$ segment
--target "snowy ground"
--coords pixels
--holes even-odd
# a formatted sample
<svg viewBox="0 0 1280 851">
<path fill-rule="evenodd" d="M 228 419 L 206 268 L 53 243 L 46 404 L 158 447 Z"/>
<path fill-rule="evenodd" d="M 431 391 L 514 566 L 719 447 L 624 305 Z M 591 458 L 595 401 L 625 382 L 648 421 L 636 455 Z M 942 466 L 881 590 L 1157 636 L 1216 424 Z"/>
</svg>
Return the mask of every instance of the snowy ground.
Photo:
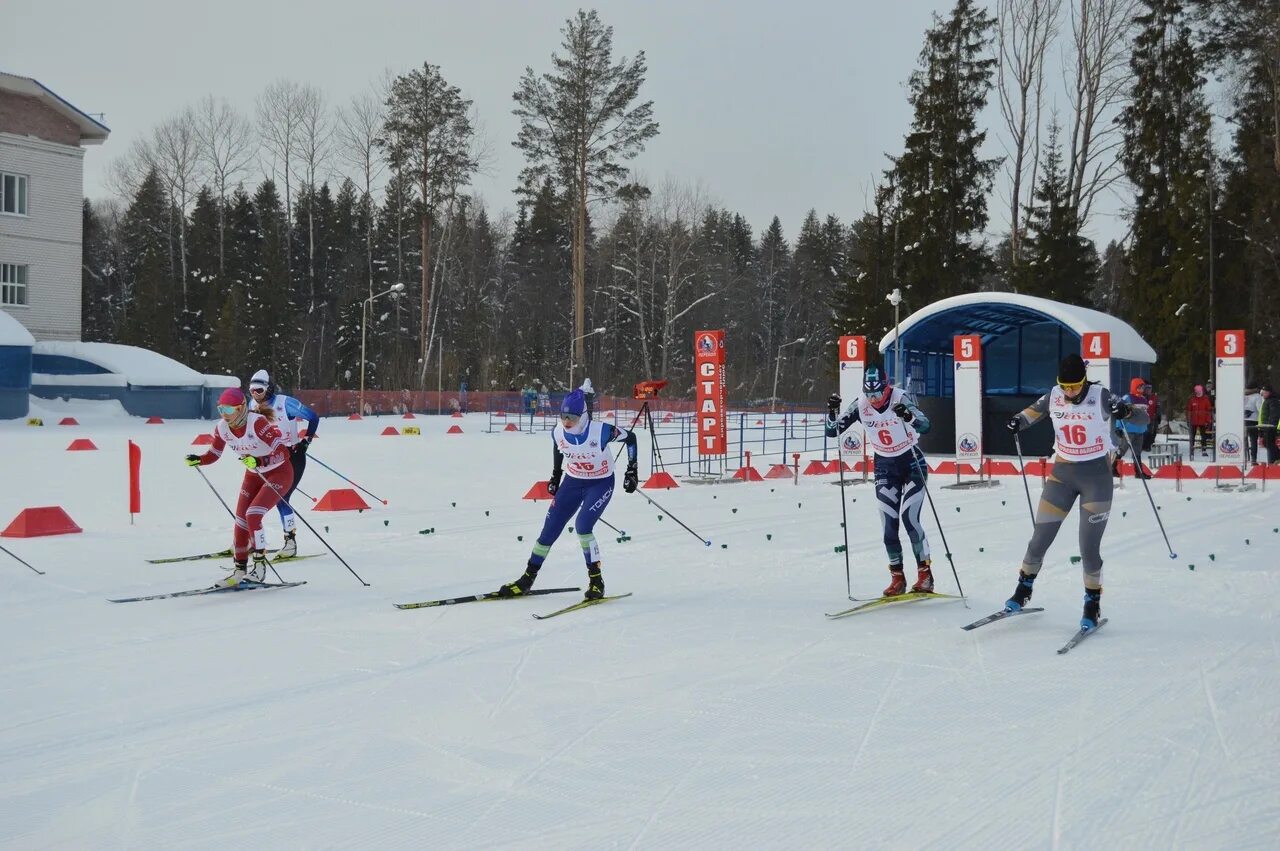
<svg viewBox="0 0 1280 851">
<path fill-rule="evenodd" d="M 998 608 L 1010 591 L 1031 523 L 1018 479 L 986 491 L 931 489 L 970 603 L 927 601 L 829 622 L 822 613 L 847 607 L 838 498 L 831 478 L 682 488 L 652 496 L 715 543 L 709 550 L 638 496 L 618 493 L 605 517 L 634 538 L 622 544 L 600 527 L 608 592 L 635 596 L 541 623 L 528 616 L 572 602 L 572 595 L 401 612 L 390 604 L 491 590 L 519 574 L 546 507 L 519 499 L 550 468 L 547 436 L 483 432 L 487 419 L 419 419 L 422 437 L 378 437 L 381 427 L 403 420 L 325 421 L 313 454 L 390 501 L 363 513 L 305 513 L 373 587 L 364 588 L 331 556 L 280 566 L 302 588 L 116 605 L 105 598 L 197 588 L 222 575 L 215 562 L 148 565 L 144 559 L 227 547 L 230 521 L 182 456 L 207 422 L 145 426 L 106 407 L 72 406 L 80 427 L 52 425 L 66 411 L 49 402 L 44 429 L 1 421 L 0 527 L 26 506 L 61 504 L 85 533 L 0 543 L 47 572 L 41 578 L 0 553 L 0 706 L 0 846 L 7 848 L 924 848 L 1274 848 L 1280 846 L 1279 490 L 1216 494 L 1208 482 L 1150 484 L 1179 557 L 1170 561 L 1140 482 L 1118 493 L 1105 544 L 1107 628 L 1064 657 L 1054 652 L 1077 628 L 1081 591 L 1073 518 L 1052 550 L 1034 599 L 1047 612 L 965 633 L 959 626 Z M 873 596 L 887 579 L 869 485 L 848 488 L 854 596 Z M 584 565 L 567 536 L 554 549 L 540 585 L 583 585 Z M 142 445 L 144 513 L 128 524 L 125 439 Z M 227 458 L 205 471 L 230 501 L 241 470 Z M 302 485 L 314 497 L 345 483 L 313 464 Z M 931 518 L 940 591 L 956 590 Z M 64 452 L 80 436 L 93 438 L 100 452 Z M 303 552 L 324 551 L 303 531 Z"/>
</svg>

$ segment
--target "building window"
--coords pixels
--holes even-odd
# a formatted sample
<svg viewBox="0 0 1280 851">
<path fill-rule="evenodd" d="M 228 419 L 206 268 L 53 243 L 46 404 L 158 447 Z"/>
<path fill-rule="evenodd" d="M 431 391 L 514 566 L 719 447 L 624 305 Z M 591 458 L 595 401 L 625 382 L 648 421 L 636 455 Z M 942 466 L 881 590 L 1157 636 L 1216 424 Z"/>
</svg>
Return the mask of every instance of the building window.
<svg viewBox="0 0 1280 851">
<path fill-rule="evenodd" d="M 7 173 L 0 173 L 0 212 L 19 215 L 27 215 L 27 188 L 28 180 L 27 176 Z"/>
<path fill-rule="evenodd" d="M 28 305 L 27 296 L 27 284 L 28 266 L 8 263 L 0 263 L 0 304 L 8 306 L 24 306 Z"/>
</svg>

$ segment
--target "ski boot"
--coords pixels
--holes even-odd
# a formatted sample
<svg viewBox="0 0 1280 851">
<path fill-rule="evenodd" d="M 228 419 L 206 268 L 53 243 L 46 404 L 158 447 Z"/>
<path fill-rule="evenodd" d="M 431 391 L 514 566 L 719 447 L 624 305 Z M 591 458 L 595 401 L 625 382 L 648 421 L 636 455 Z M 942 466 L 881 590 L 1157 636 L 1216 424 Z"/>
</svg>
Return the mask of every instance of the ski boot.
<svg viewBox="0 0 1280 851">
<path fill-rule="evenodd" d="M 891 573 L 891 581 L 888 587 L 883 590 L 883 596 L 888 597 L 898 596 L 902 594 L 906 591 L 906 583 L 902 565 L 898 564 L 892 564 L 888 567 Z"/>
<path fill-rule="evenodd" d="M 520 596 L 530 591 L 537 577 L 540 566 L 529 562 L 523 575 L 515 581 L 501 586 L 497 593 L 500 598 L 508 598 Z"/>
<path fill-rule="evenodd" d="M 594 600 L 601 599 L 604 595 L 604 584 L 601 572 L 601 562 L 594 562 L 588 569 L 588 575 L 589 583 L 584 595 L 585 600 Z"/>
<path fill-rule="evenodd" d="M 1089 589 L 1085 589 L 1083 612 L 1080 624 L 1081 630 L 1091 630 L 1097 627 L 1100 616 L 1100 600 L 1102 589 Z"/>
<path fill-rule="evenodd" d="M 288 531 L 284 533 L 284 541 L 280 549 L 277 554 L 277 559 L 286 558 L 284 559 L 296 557 L 297 552 L 296 535 L 296 531 Z"/>
<path fill-rule="evenodd" d="M 1018 583 L 1012 596 L 1005 604 L 1004 610 L 1012 612 L 1020 611 L 1030 599 L 1032 595 L 1035 576 L 1020 570 Z"/>
<path fill-rule="evenodd" d="M 235 587 L 239 585 L 247 579 L 246 561 L 236 560 L 231 575 L 217 583 L 229 587 Z"/>
<path fill-rule="evenodd" d="M 250 581 L 260 583 L 266 580 L 267 562 L 265 551 L 261 550 L 254 550 L 251 555 L 252 557 L 252 565 L 248 570 L 246 578 Z"/>
<path fill-rule="evenodd" d="M 918 563 L 918 574 L 916 582 L 911 586 L 911 593 L 931 593 L 934 589 L 934 580 L 931 571 L 931 560 L 926 559 Z"/>
</svg>

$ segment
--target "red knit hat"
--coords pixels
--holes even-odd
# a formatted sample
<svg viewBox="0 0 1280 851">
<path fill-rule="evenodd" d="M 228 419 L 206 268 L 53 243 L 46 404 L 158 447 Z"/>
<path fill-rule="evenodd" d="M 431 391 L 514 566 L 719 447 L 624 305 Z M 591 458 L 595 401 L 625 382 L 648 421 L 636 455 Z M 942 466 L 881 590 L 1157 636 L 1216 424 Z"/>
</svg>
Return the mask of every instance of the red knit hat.
<svg viewBox="0 0 1280 851">
<path fill-rule="evenodd" d="M 246 402 L 244 393 L 239 387 L 229 387 L 223 391 L 218 400 L 219 405 L 243 406 Z"/>
</svg>

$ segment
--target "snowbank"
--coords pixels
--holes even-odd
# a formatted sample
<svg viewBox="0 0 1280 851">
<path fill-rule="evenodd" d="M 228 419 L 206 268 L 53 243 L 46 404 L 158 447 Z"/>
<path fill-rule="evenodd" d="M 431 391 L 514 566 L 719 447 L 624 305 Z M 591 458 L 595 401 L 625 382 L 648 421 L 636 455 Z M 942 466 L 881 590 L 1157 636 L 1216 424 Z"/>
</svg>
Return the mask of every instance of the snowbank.
<svg viewBox="0 0 1280 851">
<path fill-rule="evenodd" d="M 0 346 L 33 346 L 35 342 L 34 338 L 26 328 L 7 312 L 0 310 Z"/>
</svg>

